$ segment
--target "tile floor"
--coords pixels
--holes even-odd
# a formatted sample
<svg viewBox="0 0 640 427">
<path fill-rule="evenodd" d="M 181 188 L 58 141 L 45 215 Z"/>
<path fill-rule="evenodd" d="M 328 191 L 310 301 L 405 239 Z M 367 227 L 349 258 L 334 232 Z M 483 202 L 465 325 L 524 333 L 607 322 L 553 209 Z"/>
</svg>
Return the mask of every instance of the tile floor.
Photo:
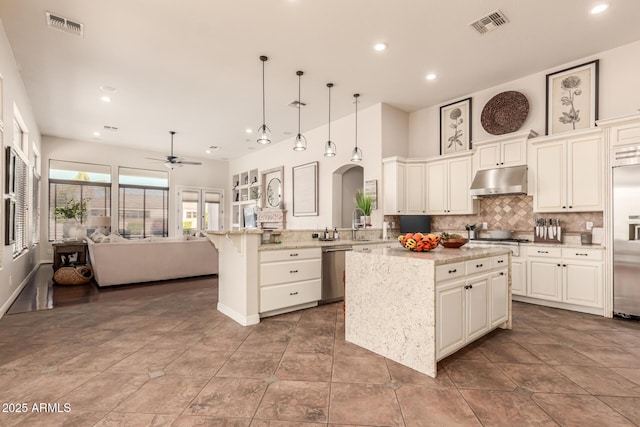
<svg viewBox="0 0 640 427">
<path fill-rule="evenodd" d="M 134 287 L 99 293 L 100 297 L 89 302 L 47 310 L 7 315 L 0 320 L 0 403 L 5 405 L 0 413 L 1 426 L 281 426 L 553 426 L 640 426 L 640 324 L 518 303 L 514 304 L 514 330 L 495 332 L 441 362 L 435 380 L 346 342 L 340 305 L 334 304 L 266 319 L 251 328 L 239 326 L 215 310 L 217 291 L 215 276 L 144 287 Z M 33 403 L 59 403 L 61 411 L 69 404 L 70 412 L 33 412 Z M 21 403 L 28 403 L 27 413 L 7 413 Z"/>
</svg>

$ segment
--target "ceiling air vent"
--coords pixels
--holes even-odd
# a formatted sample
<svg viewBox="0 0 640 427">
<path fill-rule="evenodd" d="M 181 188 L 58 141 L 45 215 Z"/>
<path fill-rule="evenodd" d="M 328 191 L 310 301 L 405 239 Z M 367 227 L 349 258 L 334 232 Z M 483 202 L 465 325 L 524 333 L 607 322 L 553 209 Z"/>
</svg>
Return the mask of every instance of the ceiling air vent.
<svg viewBox="0 0 640 427">
<path fill-rule="evenodd" d="M 298 106 L 299 104 L 301 108 L 306 106 L 306 103 L 302 102 L 297 101 L 299 100 L 296 100 L 292 101 L 287 105 L 294 108 L 298 108 Z"/>
<path fill-rule="evenodd" d="M 104 124 L 104 128 L 105 130 L 114 131 L 118 131 L 119 129 L 119 128 L 115 126 L 105 125 Z"/>
<path fill-rule="evenodd" d="M 82 24 L 54 14 L 46 11 L 47 25 L 51 28 L 56 29 L 79 37 L 83 37 L 84 24 Z"/>
<path fill-rule="evenodd" d="M 496 10 L 470 24 L 469 25 L 475 29 L 478 33 L 483 34 L 491 31 L 496 29 L 501 26 L 509 22 L 508 18 L 499 10 Z"/>
</svg>

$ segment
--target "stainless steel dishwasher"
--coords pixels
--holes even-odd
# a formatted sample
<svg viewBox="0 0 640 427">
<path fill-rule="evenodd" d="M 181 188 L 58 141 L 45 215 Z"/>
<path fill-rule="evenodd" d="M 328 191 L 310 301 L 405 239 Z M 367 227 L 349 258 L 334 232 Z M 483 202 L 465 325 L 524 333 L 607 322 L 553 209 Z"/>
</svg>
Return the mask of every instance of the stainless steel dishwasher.
<svg viewBox="0 0 640 427">
<path fill-rule="evenodd" d="M 324 304 L 339 301 L 344 299 L 344 284 L 345 260 L 345 252 L 353 250 L 351 245 L 342 245 L 336 246 L 326 247 L 322 249 L 322 280 L 321 299 L 318 304 Z"/>
</svg>

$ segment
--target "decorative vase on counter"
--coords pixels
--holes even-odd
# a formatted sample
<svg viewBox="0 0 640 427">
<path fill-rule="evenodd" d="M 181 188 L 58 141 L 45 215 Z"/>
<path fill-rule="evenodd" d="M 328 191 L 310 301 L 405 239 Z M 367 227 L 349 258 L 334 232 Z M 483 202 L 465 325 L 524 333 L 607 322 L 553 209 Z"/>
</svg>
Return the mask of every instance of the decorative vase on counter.
<svg viewBox="0 0 640 427">
<path fill-rule="evenodd" d="M 78 224 L 76 219 L 74 218 L 70 218 L 63 221 L 63 230 L 62 235 L 63 239 L 75 239 L 77 230 L 76 229 Z"/>
</svg>

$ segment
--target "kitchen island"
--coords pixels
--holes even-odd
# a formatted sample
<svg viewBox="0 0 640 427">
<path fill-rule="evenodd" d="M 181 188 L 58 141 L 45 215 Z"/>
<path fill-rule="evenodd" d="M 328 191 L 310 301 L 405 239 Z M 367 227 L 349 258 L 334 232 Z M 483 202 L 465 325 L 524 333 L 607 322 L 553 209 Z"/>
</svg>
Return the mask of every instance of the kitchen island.
<svg viewBox="0 0 640 427">
<path fill-rule="evenodd" d="M 496 328 L 511 329 L 511 251 L 499 248 L 466 248 L 454 249 L 438 248 L 430 252 L 410 252 L 403 248 L 376 249 L 368 253 L 348 252 L 346 258 L 345 303 L 346 308 L 345 339 L 367 349 L 432 377 L 436 376 L 437 362 Z"/>
</svg>

